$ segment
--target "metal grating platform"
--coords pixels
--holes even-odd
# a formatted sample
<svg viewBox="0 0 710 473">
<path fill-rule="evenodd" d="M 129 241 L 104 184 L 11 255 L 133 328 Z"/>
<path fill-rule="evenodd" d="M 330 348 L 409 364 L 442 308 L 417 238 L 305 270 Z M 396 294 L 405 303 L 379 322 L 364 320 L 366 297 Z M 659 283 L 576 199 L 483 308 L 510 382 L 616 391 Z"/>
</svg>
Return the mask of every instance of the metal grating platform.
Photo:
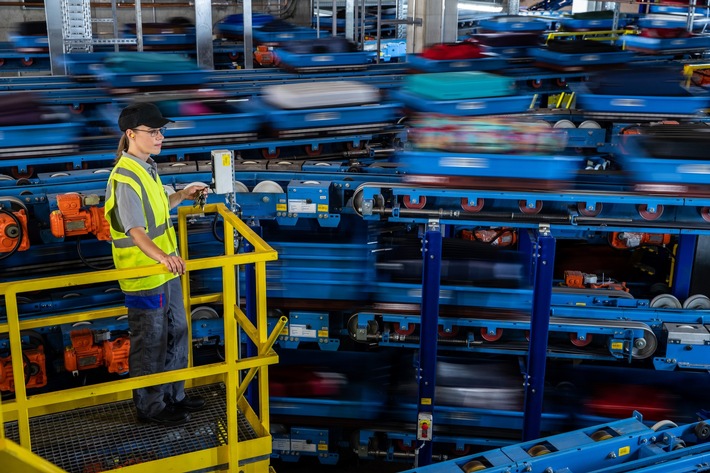
<svg viewBox="0 0 710 473">
<path fill-rule="evenodd" d="M 203 411 L 191 413 L 191 420 L 184 425 L 172 427 L 137 422 L 134 405 L 130 400 L 33 418 L 30 422 L 32 449 L 34 453 L 71 473 L 92 473 L 216 447 L 227 444 L 226 419 L 226 391 L 223 383 L 190 389 L 188 395 L 199 395 L 207 400 L 207 408 Z M 241 411 L 238 416 L 239 442 L 254 439 L 258 436 Z M 5 436 L 19 443 L 18 422 L 5 422 Z"/>
</svg>

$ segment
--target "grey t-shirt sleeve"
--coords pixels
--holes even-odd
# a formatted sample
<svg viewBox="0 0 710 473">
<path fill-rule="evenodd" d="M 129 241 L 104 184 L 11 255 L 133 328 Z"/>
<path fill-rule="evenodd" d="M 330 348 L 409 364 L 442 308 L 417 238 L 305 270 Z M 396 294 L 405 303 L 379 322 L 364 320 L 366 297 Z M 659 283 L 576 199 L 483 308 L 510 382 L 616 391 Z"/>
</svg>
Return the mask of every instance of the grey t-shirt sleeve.
<svg viewBox="0 0 710 473">
<path fill-rule="evenodd" d="M 117 182 L 115 189 L 115 201 L 116 199 L 115 212 L 116 222 L 118 229 L 128 234 L 131 228 L 140 227 L 146 228 L 146 222 L 141 200 L 133 188 L 128 184 Z"/>
</svg>

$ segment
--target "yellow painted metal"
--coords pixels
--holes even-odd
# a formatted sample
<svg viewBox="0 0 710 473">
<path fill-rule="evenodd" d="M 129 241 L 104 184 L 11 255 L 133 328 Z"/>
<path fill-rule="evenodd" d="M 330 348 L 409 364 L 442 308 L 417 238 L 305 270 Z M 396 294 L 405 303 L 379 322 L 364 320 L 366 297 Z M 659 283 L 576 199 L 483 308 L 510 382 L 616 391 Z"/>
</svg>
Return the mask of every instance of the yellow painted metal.
<svg viewBox="0 0 710 473">
<path fill-rule="evenodd" d="M 38 456 L 8 439 L 0 438 L 0 463 L 3 473 L 66 473 L 64 470 Z"/>
<path fill-rule="evenodd" d="M 693 74 L 697 71 L 701 71 L 710 69 L 710 64 L 706 63 L 701 63 L 699 64 L 687 64 L 683 66 L 683 73 L 686 78 L 686 86 L 692 86 L 692 78 Z"/>
<path fill-rule="evenodd" d="M 182 380 L 194 384 L 221 381 L 226 385 L 226 428 L 229 443 L 220 447 L 125 467 L 129 471 L 182 471 L 228 465 L 230 471 L 264 473 L 269 471 L 268 459 L 271 452 L 271 439 L 269 426 L 268 365 L 278 363 L 278 357 L 271 349 L 286 322 L 284 317 L 269 337 L 267 333 L 266 310 L 266 262 L 277 260 L 277 253 L 223 204 L 209 204 L 203 209 L 195 209 L 185 206 L 178 208 L 178 225 L 182 254 L 187 266 L 187 273 L 182 279 L 186 306 L 189 310 L 193 304 L 221 302 L 224 308 L 225 358 L 224 362 L 178 370 L 37 395 L 28 397 L 24 383 L 16 383 L 15 400 L 0 404 L 0 421 L 16 420 L 21 444 L 9 447 L 23 455 L 31 451 L 29 419 L 33 416 L 66 411 L 76 408 L 128 399 L 135 388 Z M 126 278 L 158 274 L 166 271 L 162 265 L 157 265 L 121 270 L 111 270 L 21 281 L 0 284 L 0 295 L 4 296 L 8 322 L 0 325 L 0 333 L 8 333 L 14 379 L 24 379 L 21 334 L 23 330 L 125 315 L 125 307 L 116 307 L 20 321 L 17 294 L 51 289 L 94 285 Z M 224 255 L 190 260 L 186 218 L 196 213 L 217 213 L 223 218 L 225 236 L 238 234 L 249 242 L 255 251 L 235 255 L 233 239 L 225 237 Z M 256 287 L 256 327 L 244 317 L 238 305 L 235 266 L 254 264 Z M 222 270 L 222 294 L 190 296 L 189 272 L 214 268 Z M 260 413 L 255 413 L 238 392 L 248 384 L 239 380 L 240 372 L 260 371 L 258 387 Z M 238 330 L 242 324 L 257 348 L 257 356 L 240 358 Z M 238 442 L 238 410 L 244 413 L 259 438 Z"/>
</svg>

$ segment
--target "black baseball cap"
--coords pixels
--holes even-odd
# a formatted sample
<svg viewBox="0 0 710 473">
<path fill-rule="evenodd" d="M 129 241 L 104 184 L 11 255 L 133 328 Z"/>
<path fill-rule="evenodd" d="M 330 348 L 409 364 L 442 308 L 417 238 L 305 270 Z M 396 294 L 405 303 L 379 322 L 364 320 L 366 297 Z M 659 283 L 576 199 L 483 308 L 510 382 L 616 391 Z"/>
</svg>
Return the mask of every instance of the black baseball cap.
<svg viewBox="0 0 710 473">
<path fill-rule="evenodd" d="M 129 129 L 133 129 L 141 125 L 144 125 L 153 128 L 160 128 L 164 126 L 168 123 L 173 123 L 173 120 L 163 117 L 159 108 L 155 104 L 145 102 L 128 105 L 122 110 L 118 120 L 118 124 L 121 131 Z"/>
</svg>

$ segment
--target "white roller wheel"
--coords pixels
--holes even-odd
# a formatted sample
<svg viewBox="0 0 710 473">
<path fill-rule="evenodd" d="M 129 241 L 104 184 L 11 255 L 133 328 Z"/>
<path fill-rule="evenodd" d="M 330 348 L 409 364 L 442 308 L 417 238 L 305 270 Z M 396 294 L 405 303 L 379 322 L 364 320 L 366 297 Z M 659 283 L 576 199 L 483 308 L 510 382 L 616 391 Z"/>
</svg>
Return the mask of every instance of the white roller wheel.
<svg viewBox="0 0 710 473">
<path fill-rule="evenodd" d="M 679 300 L 674 296 L 670 294 L 660 294 L 652 299 L 650 303 L 650 307 L 653 308 L 681 309 L 682 306 Z"/>
<path fill-rule="evenodd" d="M 557 121 L 553 126 L 553 128 L 558 129 L 565 129 L 576 128 L 576 127 L 572 121 L 565 119 L 564 119 Z"/>
<path fill-rule="evenodd" d="M 268 180 L 266 180 L 259 183 L 253 188 L 252 193 L 283 193 L 284 191 L 278 183 Z"/>
<path fill-rule="evenodd" d="M 578 127 L 578 128 L 583 129 L 600 129 L 601 127 L 598 122 L 597 122 L 593 120 L 584 120 Z"/>
<path fill-rule="evenodd" d="M 710 298 L 702 294 L 697 294 L 689 297 L 684 301 L 682 307 L 683 309 L 704 310 L 710 309 Z"/>
<path fill-rule="evenodd" d="M 678 427 L 677 424 L 669 420 L 664 420 L 658 422 L 651 427 L 651 430 L 656 431 L 660 431 L 672 428 L 674 428 Z"/>
<path fill-rule="evenodd" d="M 201 306 L 194 308 L 191 312 L 191 320 L 198 320 L 215 319 L 219 318 L 218 312 L 214 309 L 208 306 Z"/>
<path fill-rule="evenodd" d="M 249 191 L 248 187 L 246 185 L 239 181 L 233 181 L 234 192 L 237 193 L 248 193 Z"/>
</svg>

